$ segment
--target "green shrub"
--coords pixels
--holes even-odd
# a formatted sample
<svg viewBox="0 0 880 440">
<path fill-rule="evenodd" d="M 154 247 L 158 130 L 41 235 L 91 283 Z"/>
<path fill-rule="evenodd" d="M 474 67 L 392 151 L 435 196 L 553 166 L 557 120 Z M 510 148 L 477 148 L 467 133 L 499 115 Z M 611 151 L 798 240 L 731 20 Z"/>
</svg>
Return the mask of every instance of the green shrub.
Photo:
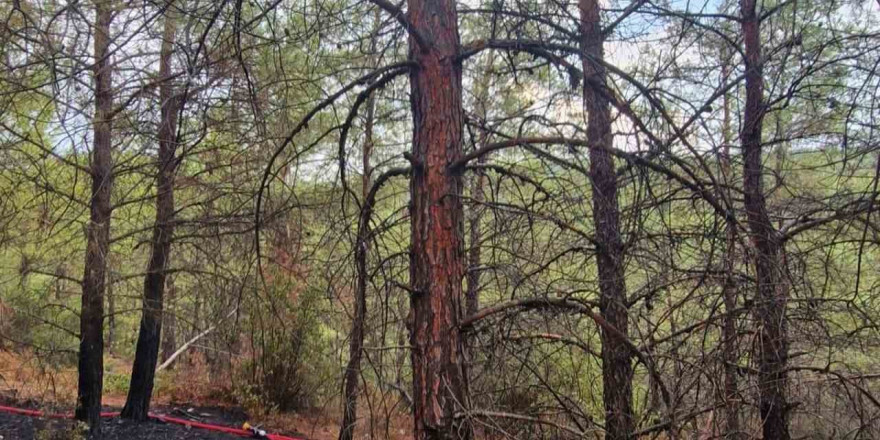
<svg viewBox="0 0 880 440">
<path fill-rule="evenodd" d="M 128 374 L 124 374 L 105 372 L 103 379 L 103 385 L 104 393 L 109 394 L 127 394 L 130 383 L 130 377 Z"/>
<path fill-rule="evenodd" d="M 246 407 L 259 408 L 265 411 L 295 411 L 313 407 L 325 391 L 328 378 L 338 372 L 328 364 L 332 356 L 326 352 L 329 346 L 315 307 L 320 294 L 306 291 L 280 315 L 269 314 L 252 317 L 256 322 L 253 340 L 253 352 L 250 359 L 241 363 L 236 369 L 234 394 L 237 401 Z"/>
</svg>

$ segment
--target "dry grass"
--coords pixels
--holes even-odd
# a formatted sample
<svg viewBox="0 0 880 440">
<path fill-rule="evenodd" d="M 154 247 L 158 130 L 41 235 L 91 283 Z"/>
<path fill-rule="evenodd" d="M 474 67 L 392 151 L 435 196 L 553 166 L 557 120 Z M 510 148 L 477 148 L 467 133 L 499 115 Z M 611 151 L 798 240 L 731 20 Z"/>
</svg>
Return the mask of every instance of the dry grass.
<svg viewBox="0 0 880 440">
<path fill-rule="evenodd" d="M 77 379 L 76 370 L 59 368 L 46 363 L 39 357 L 28 351 L 19 353 L 4 351 L 0 351 L 0 393 L 4 398 L 15 401 L 26 402 L 30 405 L 48 408 L 71 408 L 75 402 Z"/>
<path fill-rule="evenodd" d="M 330 414 L 327 410 L 301 413 L 280 413 L 270 414 L 257 421 L 271 431 L 295 432 L 305 435 L 308 439 L 321 440 L 336 440 L 338 436 L 339 423 L 342 414 Z M 386 422 L 384 417 L 380 420 L 374 420 L 371 425 L 368 420 L 361 419 L 356 435 L 356 439 L 373 439 L 407 440 L 412 439 L 412 418 L 402 414 L 396 414 Z M 373 435 L 369 435 L 371 430 Z"/>
</svg>

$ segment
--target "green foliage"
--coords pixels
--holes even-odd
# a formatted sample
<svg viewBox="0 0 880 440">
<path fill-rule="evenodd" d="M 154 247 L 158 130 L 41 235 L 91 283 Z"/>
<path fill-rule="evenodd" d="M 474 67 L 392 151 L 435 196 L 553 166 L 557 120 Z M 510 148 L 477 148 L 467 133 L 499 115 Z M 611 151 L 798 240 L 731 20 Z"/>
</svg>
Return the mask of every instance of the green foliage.
<svg viewBox="0 0 880 440">
<path fill-rule="evenodd" d="M 128 374 L 115 373 L 105 372 L 103 379 L 104 392 L 116 395 L 125 395 L 128 391 L 130 383 L 130 375 Z"/>
<path fill-rule="evenodd" d="M 333 371 L 321 323 L 315 310 L 316 292 L 305 290 L 295 303 L 285 307 L 283 316 L 276 316 L 270 312 L 255 314 L 250 319 L 261 329 L 254 334 L 253 357 L 238 366 L 235 381 L 234 396 L 243 404 L 252 408 L 261 408 L 267 411 L 291 411 L 309 408 L 330 391 L 325 381 L 335 379 L 327 373 Z"/>
</svg>

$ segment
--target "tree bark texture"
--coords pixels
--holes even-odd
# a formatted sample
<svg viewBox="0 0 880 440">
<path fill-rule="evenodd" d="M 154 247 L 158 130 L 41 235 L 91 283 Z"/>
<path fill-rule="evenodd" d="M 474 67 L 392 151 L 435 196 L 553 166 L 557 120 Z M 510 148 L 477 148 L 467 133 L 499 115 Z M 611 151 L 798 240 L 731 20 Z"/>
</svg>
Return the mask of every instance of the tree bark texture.
<svg viewBox="0 0 880 440">
<path fill-rule="evenodd" d="M 111 116 L 113 102 L 112 85 L 112 68 L 110 58 L 110 30 L 112 11 L 109 2 L 100 1 L 95 4 L 96 19 L 93 38 L 95 63 L 93 67 L 95 82 L 95 112 L 93 120 L 93 147 L 90 158 L 91 189 L 90 216 L 86 234 L 86 252 L 82 290 L 82 300 L 80 318 L 80 344 L 78 356 L 78 389 L 75 419 L 87 422 L 92 434 L 100 434 L 100 414 L 102 393 L 104 344 L 103 337 L 104 303 L 111 214 L 111 192 L 113 181 L 112 159 Z"/>
<path fill-rule="evenodd" d="M 410 260 L 411 304 L 411 336 L 413 377 L 414 439 L 471 439 L 471 427 L 455 414 L 468 408 L 468 391 L 459 323 L 465 263 L 463 236 L 462 176 L 448 171 L 448 165 L 462 157 L 463 119 L 462 96 L 462 71 L 459 59 L 460 43 L 455 2 L 451 0 L 408 0 L 409 19 L 423 42 L 410 35 L 410 58 L 416 65 L 410 73 L 413 132 L 411 194 L 411 253 Z"/>
</svg>

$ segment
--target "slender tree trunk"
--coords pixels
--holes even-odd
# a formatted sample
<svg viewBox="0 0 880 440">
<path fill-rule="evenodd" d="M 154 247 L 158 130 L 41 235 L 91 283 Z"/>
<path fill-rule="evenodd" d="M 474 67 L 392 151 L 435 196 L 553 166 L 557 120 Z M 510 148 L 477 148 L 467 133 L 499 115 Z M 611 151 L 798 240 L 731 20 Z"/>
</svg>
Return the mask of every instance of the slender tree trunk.
<svg viewBox="0 0 880 440">
<path fill-rule="evenodd" d="M 469 221 L 469 240 L 470 246 L 468 254 L 468 267 L 466 277 L 465 311 L 468 316 L 475 314 L 479 309 L 479 286 L 481 277 L 482 251 L 481 245 L 482 239 L 482 231 L 480 227 L 484 210 L 482 204 L 484 200 L 484 189 L 486 177 L 482 171 L 478 171 L 474 174 L 471 195 L 474 204 Z M 478 116 L 484 123 L 488 117 L 489 99 L 489 82 L 490 76 L 487 71 L 481 78 L 476 90 L 477 100 L 476 104 Z M 481 130 L 477 144 L 478 148 L 485 146 L 490 138 L 487 130 Z M 487 54 L 486 69 L 491 69 L 494 63 L 494 51 Z M 484 154 L 478 158 L 478 165 L 484 165 L 488 160 L 488 155 Z"/>
<path fill-rule="evenodd" d="M 151 255 L 144 281 L 144 293 L 142 317 L 128 395 L 126 403 L 121 413 L 121 417 L 137 420 L 147 420 L 160 346 L 163 314 L 163 297 L 165 289 L 166 271 L 173 236 L 174 206 L 174 177 L 176 166 L 176 130 L 179 104 L 170 82 L 166 81 L 160 85 L 161 116 L 159 128 L 159 141 L 156 210 L 156 216 L 151 244 Z M 160 78 L 168 78 L 171 73 L 171 59 L 175 36 L 175 24 L 170 10 L 166 13 L 163 40 L 160 55 Z"/>
<path fill-rule="evenodd" d="M 624 274 L 623 245 L 620 230 L 617 179 L 613 158 L 608 151 L 613 145 L 609 102 L 606 95 L 606 71 L 597 61 L 604 57 L 604 37 L 602 33 L 598 0 L 580 0 L 581 26 L 583 35 L 582 48 L 585 55 L 582 59 L 585 81 L 583 93 L 585 110 L 587 114 L 587 137 L 591 147 L 589 152 L 593 208 L 597 245 L 597 260 L 600 296 L 600 310 L 603 317 L 624 336 L 628 335 L 628 314 Z M 603 370 L 603 396 L 606 415 L 605 422 L 606 440 L 628 439 L 634 431 L 632 403 L 632 380 L 633 370 L 630 350 L 623 341 L 603 329 L 601 333 Z"/>
<path fill-rule="evenodd" d="M 756 0 L 741 0 L 741 25 L 745 46 L 746 80 L 746 98 L 741 136 L 743 155 L 744 201 L 751 240 L 755 249 L 755 266 L 757 282 L 757 296 L 755 302 L 755 314 L 757 329 L 756 359 L 759 365 L 759 411 L 763 426 L 763 440 L 790 440 L 786 391 L 786 368 L 788 353 L 785 314 L 788 294 L 787 281 L 784 272 L 784 251 L 782 242 L 769 217 L 763 192 L 762 161 L 762 122 L 764 113 L 760 34 L 760 20 L 756 12 Z"/>
<path fill-rule="evenodd" d="M 356 280 L 355 301 L 355 310 L 350 337 L 350 346 L 349 359 L 344 378 L 344 394 L 345 402 L 343 418 L 339 435 L 339 440 L 351 440 L 354 436 L 357 419 L 357 402 L 359 391 L 359 380 L 363 350 L 364 328 L 367 309 L 367 259 L 371 235 L 369 222 L 372 212 L 374 200 L 370 195 L 372 170 L 371 163 L 371 155 L 374 144 L 373 133 L 375 109 L 375 94 L 368 96 L 366 115 L 362 161 L 362 190 L 363 206 L 359 218 L 355 249 Z M 371 50 L 375 55 L 376 34 L 375 28 L 371 43 Z"/>
<path fill-rule="evenodd" d="M 366 313 L 367 268 L 366 264 L 370 231 L 369 223 L 373 207 L 374 197 L 366 196 L 364 200 L 363 208 L 359 219 L 357 236 L 355 246 L 356 280 L 355 305 L 355 316 L 352 324 L 349 359 L 344 379 L 344 387 L 345 403 L 343 420 L 339 436 L 339 440 L 349 440 L 353 438 L 355 426 L 357 419 L 357 403 L 360 368 L 363 350 L 364 324 Z"/>
<path fill-rule="evenodd" d="M 724 267 L 725 276 L 722 288 L 722 297 L 726 312 L 722 322 L 722 356 L 724 377 L 723 394 L 723 402 L 725 406 L 724 432 L 726 438 L 736 440 L 744 438 L 744 434 L 741 430 L 739 418 L 740 408 L 737 371 L 738 353 L 738 340 L 736 324 L 736 283 L 734 277 L 734 272 L 736 268 L 736 251 L 737 231 L 735 222 L 726 221 Z M 731 183 L 730 144 L 732 140 L 730 114 L 730 101 L 729 96 L 726 92 L 723 97 L 722 122 L 722 146 L 719 159 L 724 183 Z M 726 82 L 729 78 L 730 68 L 726 51 L 721 53 L 722 61 L 722 79 Z"/>
<path fill-rule="evenodd" d="M 371 161 L 371 157 L 374 146 L 374 128 L 375 106 L 375 94 L 371 94 L 368 99 L 366 105 L 365 125 L 364 136 L 364 141 L 362 157 L 362 199 L 366 199 L 370 191 L 372 170 Z"/>
<path fill-rule="evenodd" d="M 345 402 L 343 419 L 339 436 L 339 440 L 351 440 L 354 435 L 355 426 L 357 419 L 357 403 L 360 368 L 363 348 L 364 328 L 364 323 L 366 312 L 366 300 L 367 272 L 366 265 L 368 236 L 370 235 L 369 226 L 369 220 L 372 210 L 372 200 L 365 200 L 364 207 L 360 217 L 355 247 L 356 281 L 355 304 L 355 311 L 350 338 L 350 347 L 349 359 L 344 378 L 344 392 Z"/>
<path fill-rule="evenodd" d="M 113 102 L 112 87 L 112 69 L 110 59 L 110 29 L 112 14 L 110 2 L 100 1 L 95 4 L 96 18 L 94 29 L 94 48 L 95 104 L 93 149 L 90 159 L 90 170 L 92 182 L 90 204 L 90 218 L 87 228 L 87 244 L 83 283 L 80 322 L 80 346 L 78 358 L 78 393 L 75 419 L 87 422 L 92 434 L 100 434 L 100 416 L 103 374 L 103 342 L 104 299 L 111 216 L 112 160 L 111 115 Z"/>
<path fill-rule="evenodd" d="M 409 57 L 417 64 L 410 72 L 413 135 L 411 193 L 411 244 L 410 267 L 412 328 L 410 337 L 412 350 L 414 416 L 414 436 L 415 440 L 472 438 L 471 426 L 455 416 L 456 412 L 468 410 L 468 390 L 459 322 L 461 313 L 462 283 L 464 275 L 462 176 L 447 170 L 448 165 L 461 157 L 463 128 L 462 87 L 462 69 L 458 58 L 460 51 L 456 4 L 453 0 L 408 0 L 408 12 L 415 31 L 421 34 L 423 47 L 411 35 Z"/>
<path fill-rule="evenodd" d="M 481 271 L 480 267 L 482 259 L 481 251 L 482 233 L 480 226 L 483 212 L 484 188 L 486 178 L 484 173 L 479 171 L 475 173 L 472 188 L 472 196 L 474 204 L 469 224 L 469 237 L 470 247 L 468 255 L 468 267 L 466 279 L 466 292 L 465 296 L 466 306 L 466 315 L 471 316 L 479 311 L 479 287 L 481 276 Z M 478 164 L 485 164 L 487 160 L 487 155 L 481 155 L 478 159 Z M 484 145 L 487 135 L 481 133 L 481 141 L 478 145 Z"/>
</svg>

